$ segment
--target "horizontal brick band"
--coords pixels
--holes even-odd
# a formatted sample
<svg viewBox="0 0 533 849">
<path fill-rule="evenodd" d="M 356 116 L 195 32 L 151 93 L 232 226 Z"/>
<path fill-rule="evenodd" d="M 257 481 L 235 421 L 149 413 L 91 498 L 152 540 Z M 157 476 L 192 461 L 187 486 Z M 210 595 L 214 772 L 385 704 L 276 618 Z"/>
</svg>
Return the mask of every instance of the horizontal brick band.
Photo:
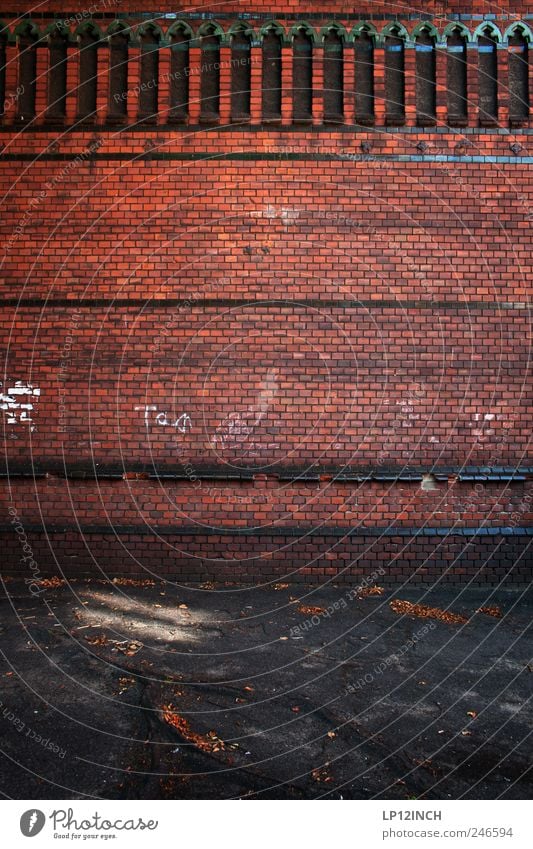
<svg viewBox="0 0 533 849">
<path fill-rule="evenodd" d="M 430 528 L 425 535 L 414 529 L 398 529 L 386 535 L 369 532 L 359 535 L 328 529 L 311 536 L 303 536 L 303 529 L 283 529 L 263 535 L 253 534 L 248 530 L 209 533 L 200 530 L 188 534 L 185 529 L 170 529 L 159 534 L 136 528 L 121 528 L 119 537 L 107 528 L 80 531 L 63 528 L 52 530 L 49 526 L 46 531 L 24 537 L 32 552 L 22 561 L 21 540 L 13 533 L 2 537 L 4 555 L 3 572 L 30 583 L 46 576 L 106 578 L 132 576 L 173 582 L 209 582 L 262 585 L 277 580 L 305 583 L 396 586 L 423 584 L 502 586 L 527 586 L 530 581 L 529 553 L 533 536 L 528 532 L 522 534 L 480 533 L 478 529 L 443 535 Z"/>
</svg>

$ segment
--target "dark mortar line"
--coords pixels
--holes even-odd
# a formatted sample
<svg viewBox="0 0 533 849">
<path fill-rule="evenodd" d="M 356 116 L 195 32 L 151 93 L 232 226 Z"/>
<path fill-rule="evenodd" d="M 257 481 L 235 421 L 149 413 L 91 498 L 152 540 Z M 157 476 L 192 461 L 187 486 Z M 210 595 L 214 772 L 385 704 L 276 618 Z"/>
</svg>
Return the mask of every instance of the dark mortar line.
<svg viewBox="0 0 533 849">
<path fill-rule="evenodd" d="M 273 121 L 260 119 L 256 124 L 246 121 L 224 124 L 220 123 L 210 124 L 198 123 L 194 124 L 181 121 L 173 121 L 169 123 L 147 124 L 139 119 L 133 123 L 122 122 L 118 123 L 107 121 L 97 123 L 83 119 L 77 123 L 68 124 L 64 122 L 20 125 L 13 123 L 0 123 L 0 133 L 11 134 L 15 136 L 29 133 L 55 135 L 59 131 L 68 132 L 69 137 L 74 134 L 86 134 L 94 132 L 119 133 L 137 133 L 145 135 L 153 135 L 161 132 L 187 136 L 192 132 L 208 133 L 211 138 L 217 133 L 231 133 L 240 132 L 244 134 L 267 133 L 274 139 L 283 134 L 299 134 L 304 138 L 310 135 L 332 135 L 333 140 L 337 140 L 337 134 L 345 134 L 359 132 L 376 136 L 383 135 L 447 136 L 460 142 L 464 136 L 488 137 L 533 135 L 533 128 L 526 126 L 514 128 L 506 126 L 469 126 L 461 127 L 444 124 L 424 126 L 403 124 L 395 126 L 372 123 L 345 122 L 332 125 L 328 123 L 312 123 L 303 125 L 296 123 L 281 124 L 279 119 Z M 373 155 L 360 153 L 361 159 Z"/>
<path fill-rule="evenodd" d="M 91 163 L 97 162 L 172 161 L 204 161 L 210 163 L 214 161 L 264 161 L 277 162 L 281 161 L 324 162 L 349 162 L 365 164 L 375 162 L 405 162 L 438 163 L 446 162 L 496 164 L 533 164 L 533 156 L 503 155 L 492 154 L 482 155 L 414 154 L 371 154 L 345 153 L 333 154 L 302 152 L 255 152 L 251 151 L 241 152 L 214 153 L 205 152 L 199 153 L 167 152 L 111 153 L 93 154 L 83 151 L 79 153 L 34 154 L 30 153 L 0 153 L 0 162 L 64 162 L 78 160 Z"/>
<path fill-rule="evenodd" d="M 425 309 L 433 311 L 437 309 L 462 311 L 479 310 L 497 311 L 502 310 L 529 310 L 532 306 L 526 302 L 510 301 L 449 301 L 385 299 L 322 299 L 318 298 L 286 299 L 208 298 L 131 298 L 93 298 L 82 300 L 76 300 L 72 298 L 21 298 L 14 297 L 0 299 L 0 307 L 41 308 L 60 308 L 71 307 L 75 312 L 81 309 L 130 307 L 143 310 L 185 306 L 189 309 L 197 308 L 221 308 L 250 307 L 254 309 L 261 307 L 268 308 L 272 307 L 292 309 L 296 307 L 366 310 L 376 308 L 397 310 L 401 313 L 406 309 Z"/>
<path fill-rule="evenodd" d="M 273 11 L 231 12 L 224 11 L 216 12 L 192 12 L 184 10 L 170 13 L 163 11 L 144 12 L 133 10 L 134 11 L 98 12 L 90 18 L 96 22 L 101 19 L 114 20 L 136 19 L 134 20 L 167 20 L 170 24 L 174 21 L 190 20 L 203 21 L 231 20 L 240 21 L 260 20 L 269 21 L 301 22 L 302 20 L 333 21 L 352 20 L 359 22 L 378 20 L 383 21 L 397 21 L 410 20 L 423 22 L 443 19 L 441 14 L 408 12 L 400 15 L 395 14 L 359 12 L 306 12 L 301 14 L 289 13 L 284 8 L 276 12 L 273 6 Z M 507 21 L 510 17 L 505 13 L 478 14 L 452 13 L 446 16 L 446 21 L 474 21 L 478 22 L 491 21 Z M 54 20 L 63 21 L 73 17 L 81 12 L 36 11 L 29 13 L 29 21 Z M 2 12 L 3 20 L 18 19 L 21 14 L 20 10 L 16 12 Z M 525 20 L 532 17 L 526 10 L 520 20 Z"/>
<path fill-rule="evenodd" d="M 451 476 L 459 481 L 520 482 L 533 478 L 533 466 L 449 466 L 385 467 L 378 470 L 368 466 L 325 465 L 298 467 L 289 467 L 273 464 L 266 470 L 261 466 L 247 468 L 230 472 L 208 464 L 194 465 L 194 479 L 216 481 L 222 484 L 233 482 L 252 483 L 256 480 L 274 480 L 285 483 L 290 482 L 314 483 L 319 482 L 342 483 L 378 481 L 395 482 L 420 482 L 427 474 L 439 481 L 447 482 Z M 0 465 L 0 478 L 51 478 L 86 480 L 116 480 L 189 481 L 192 477 L 184 468 L 184 464 L 192 464 L 195 460 L 186 460 L 178 465 L 164 465 L 159 468 L 139 462 L 125 466 L 116 462 L 96 466 L 91 462 L 61 465 L 57 463 L 37 460 L 33 462 L 5 462 Z"/>
</svg>

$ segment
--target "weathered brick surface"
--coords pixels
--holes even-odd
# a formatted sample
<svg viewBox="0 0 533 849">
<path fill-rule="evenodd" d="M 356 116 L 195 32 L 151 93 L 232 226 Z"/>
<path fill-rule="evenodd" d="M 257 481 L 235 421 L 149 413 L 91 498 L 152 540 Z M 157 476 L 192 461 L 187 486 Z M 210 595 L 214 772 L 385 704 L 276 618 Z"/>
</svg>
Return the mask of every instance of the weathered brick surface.
<svg viewBox="0 0 533 849">
<path fill-rule="evenodd" d="M 281 533 L 286 526 L 341 528 L 344 535 L 346 530 L 369 527 L 383 531 L 398 527 L 446 527 L 451 524 L 457 529 L 477 527 L 484 520 L 487 527 L 528 525 L 532 518 L 533 487 L 529 483 L 515 484 L 511 487 L 503 483 L 441 482 L 431 491 L 423 491 L 418 481 L 395 483 L 391 493 L 391 483 L 382 481 L 342 482 L 327 480 L 302 482 L 267 479 L 265 475 L 255 475 L 254 479 L 236 484 L 229 481 L 203 478 L 181 481 L 147 480 L 141 475 L 131 475 L 124 480 L 90 480 L 71 482 L 68 487 L 62 478 L 49 476 L 30 485 L 25 480 L 13 479 L 9 493 L 1 497 L 4 512 L 14 504 L 22 521 L 32 524 L 40 521 L 40 507 L 46 504 L 46 519 L 53 523 L 73 524 L 77 519 L 84 527 L 93 522 L 100 526 L 167 525 L 171 528 L 196 524 L 213 530 L 236 527 L 258 529 L 263 534 L 271 527 Z"/>
<path fill-rule="evenodd" d="M 82 528 L 48 529 L 47 537 L 35 527 L 30 530 L 32 551 L 38 570 L 20 562 L 20 547 L 12 535 L 6 539 L 5 553 L 8 563 L 19 564 L 10 574 L 30 583 L 34 580 L 55 575 L 68 578 L 86 576 L 111 579 L 124 574 L 181 582 L 201 582 L 208 581 L 238 583 L 280 581 L 389 586 L 409 584 L 460 584 L 471 583 L 489 586 L 523 586 L 531 582 L 528 555 L 532 536 L 476 536 L 420 534 L 370 536 L 360 533 L 356 535 L 330 536 L 326 532 L 304 536 L 299 528 L 294 535 L 273 530 L 269 535 L 167 533 L 168 529 L 154 529 L 150 534 L 140 534 L 122 528 L 112 532 L 97 528 Z"/>
<path fill-rule="evenodd" d="M 477 136 L 468 157 L 481 156 L 483 161 L 419 162 L 413 134 L 372 135 L 372 152 L 385 158 L 379 161 L 366 160 L 360 149 L 360 135 L 284 133 L 280 131 L 226 133 L 214 129 L 191 140 L 182 132 L 154 137 L 155 156 L 195 154 L 193 161 L 147 160 L 139 133 L 106 138 L 93 162 L 54 159 L 24 163 L 13 187 L 14 162 L 0 162 L 1 190 L 8 192 L 1 234 L 6 243 L 3 290 L 5 296 L 44 297 L 78 298 L 291 299 L 398 300 L 418 299 L 456 302 L 525 300 L 532 268 L 528 240 L 533 203 L 529 163 L 491 163 L 488 157 L 511 156 L 509 136 Z M 455 157 L 462 135 L 448 133 L 426 136 L 431 159 L 441 155 Z M 91 140 L 75 133 L 58 142 L 63 155 L 76 156 Z M 44 139 L 26 134 L 9 144 L 37 156 L 42 151 Z M 138 154 L 137 161 L 106 161 L 106 155 Z M 238 159 L 216 161 L 217 150 Z M 256 160 L 241 160 L 250 151 L 258 151 Z M 297 161 L 283 162 L 284 153 L 300 157 Z M 415 156 L 414 161 L 397 161 L 397 156 Z"/>
<path fill-rule="evenodd" d="M 9 343 L 7 374 L 14 378 L 28 373 L 41 390 L 33 416 L 34 432 L 18 423 L 8 426 L 14 437 L 6 443 L 10 459 L 55 459 L 58 449 L 69 464 L 83 458 L 98 464 L 154 461 L 160 464 L 208 463 L 228 472 L 228 465 L 266 468 L 270 465 L 349 464 L 382 467 L 450 464 L 492 466 L 527 462 L 528 414 L 524 384 L 528 367 L 528 316 L 525 310 L 444 307 L 365 304 L 303 306 L 281 298 L 267 305 L 262 301 L 234 307 L 225 305 L 127 308 L 52 308 L 10 309 L 17 336 Z"/>
</svg>

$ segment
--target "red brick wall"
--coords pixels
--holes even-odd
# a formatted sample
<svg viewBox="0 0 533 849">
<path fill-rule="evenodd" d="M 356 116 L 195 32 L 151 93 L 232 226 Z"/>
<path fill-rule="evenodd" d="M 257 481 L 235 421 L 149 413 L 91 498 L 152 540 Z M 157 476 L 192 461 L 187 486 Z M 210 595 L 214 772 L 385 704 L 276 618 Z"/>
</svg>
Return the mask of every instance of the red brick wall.
<svg viewBox="0 0 533 849">
<path fill-rule="evenodd" d="M 289 96 L 284 88 L 283 126 L 261 126 L 257 90 L 252 88 L 252 121 L 241 128 L 227 125 L 228 79 L 222 93 L 222 126 L 168 126 L 163 108 L 157 126 L 109 126 L 104 85 L 100 84 L 98 118 L 93 126 L 75 127 L 75 69 L 64 127 L 45 124 L 46 76 L 37 85 L 37 122 L 22 130 L 15 125 L 16 103 L 9 104 L 0 133 L 3 342 L 4 518 L 0 523 L 8 570 L 151 573 L 182 580 L 269 580 L 289 574 L 296 579 L 360 580 L 380 567 L 379 581 L 528 581 L 533 465 L 530 455 L 530 297 L 533 152 L 529 125 L 509 129 L 505 108 L 505 50 L 502 44 L 499 127 L 478 127 L 473 49 L 468 130 L 446 126 L 442 57 L 437 56 L 437 126 L 417 128 L 411 51 L 406 51 L 406 126 L 384 129 L 379 61 L 376 57 L 376 128 L 355 127 L 350 121 L 350 79 L 345 76 L 346 124 L 333 127 L 320 121 L 321 88 L 315 89 L 313 126 L 292 125 Z M 334 14 L 349 30 L 356 24 L 334 3 L 301 12 L 299 3 L 284 6 L 284 16 L 259 3 L 216 8 L 225 33 L 243 11 L 256 32 L 270 16 L 288 30 L 302 15 L 317 32 Z M 442 33 L 453 11 L 469 17 L 493 11 L 502 34 L 514 19 L 487 4 L 463 3 L 436 9 L 435 26 Z M 83 11 L 84 5 L 45 3 L 34 20 L 42 32 L 53 21 L 49 14 Z M 8 89 L 16 90 L 15 42 L 8 44 Z M 391 9 L 372 4 L 371 20 L 380 32 Z M 410 34 L 419 21 L 415 10 L 399 16 Z M 130 51 L 130 85 L 138 77 L 138 53 Z M 104 31 L 113 20 L 111 9 L 98 23 Z M 472 34 L 481 20 L 471 17 L 464 22 Z M 39 47 L 38 60 L 45 71 L 47 50 Z M 31 547 L 33 568 L 24 559 L 24 545 Z M 133 13 L 125 18 L 134 28 L 143 20 Z M 130 98 L 130 119 L 135 122 L 136 99 Z M 191 17 L 193 31 L 203 22 Z"/>
</svg>

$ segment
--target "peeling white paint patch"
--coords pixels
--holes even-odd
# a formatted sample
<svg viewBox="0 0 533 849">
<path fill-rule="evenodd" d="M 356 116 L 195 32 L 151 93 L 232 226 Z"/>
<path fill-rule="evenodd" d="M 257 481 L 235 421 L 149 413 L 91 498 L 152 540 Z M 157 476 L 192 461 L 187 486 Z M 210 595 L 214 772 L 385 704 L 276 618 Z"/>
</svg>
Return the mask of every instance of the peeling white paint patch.
<svg viewBox="0 0 533 849">
<path fill-rule="evenodd" d="M 476 413 L 473 417 L 474 422 L 479 422 L 483 420 L 486 421 L 492 421 L 496 419 L 501 419 L 505 417 L 491 413 Z"/>
<path fill-rule="evenodd" d="M 283 206 L 277 207 L 269 203 L 264 209 L 252 214 L 258 217 L 264 217 L 272 220 L 277 219 L 281 219 L 285 225 L 287 225 L 299 219 L 301 211 L 296 208 Z"/>
<path fill-rule="evenodd" d="M 21 381 L 17 381 L 14 387 L 12 387 L 7 390 L 7 394 L 10 396 L 21 395 L 29 395 L 40 396 L 41 389 L 37 387 L 34 387 L 30 384 L 25 384 Z"/>
<path fill-rule="evenodd" d="M 34 409 L 34 404 L 27 400 L 27 395 L 36 401 L 41 395 L 40 388 L 23 381 L 15 381 L 13 386 L 6 385 L 5 391 L 0 392 L 0 409 L 4 415 L 5 423 L 11 425 L 32 423 L 33 420 L 30 414 Z M 20 396 L 26 396 L 25 401 L 18 400 Z M 32 425 L 30 429 L 32 431 L 36 428 Z"/>
<path fill-rule="evenodd" d="M 435 476 L 431 473 L 427 473 L 422 476 L 421 489 L 425 491 L 434 491 L 439 489 L 437 480 Z"/>
</svg>

